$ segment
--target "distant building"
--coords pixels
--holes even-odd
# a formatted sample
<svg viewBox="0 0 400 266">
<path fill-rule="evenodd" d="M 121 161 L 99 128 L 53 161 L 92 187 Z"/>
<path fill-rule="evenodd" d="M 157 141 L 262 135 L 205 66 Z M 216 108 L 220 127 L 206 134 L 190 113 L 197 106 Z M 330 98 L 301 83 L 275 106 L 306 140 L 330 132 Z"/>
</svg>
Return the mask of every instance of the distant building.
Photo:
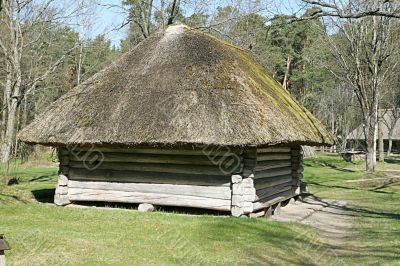
<svg viewBox="0 0 400 266">
<path fill-rule="evenodd" d="M 382 125 L 384 144 L 384 150 L 387 151 L 390 143 L 390 138 L 392 143 L 391 150 L 393 152 L 400 153 L 400 119 L 397 119 L 397 121 L 393 121 L 395 116 L 392 114 L 392 110 L 385 110 L 384 113 Z M 361 151 L 366 150 L 365 138 L 364 134 L 363 125 L 360 125 L 349 134 L 347 138 L 347 148 Z M 391 133 L 391 137 L 389 137 L 389 133 Z M 400 110 L 396 111 L 400 113 Z M 392 132 L 389 132 L 391 128 Z M 377 139 L 378 141 L 378 134 Z"/>
</svg>

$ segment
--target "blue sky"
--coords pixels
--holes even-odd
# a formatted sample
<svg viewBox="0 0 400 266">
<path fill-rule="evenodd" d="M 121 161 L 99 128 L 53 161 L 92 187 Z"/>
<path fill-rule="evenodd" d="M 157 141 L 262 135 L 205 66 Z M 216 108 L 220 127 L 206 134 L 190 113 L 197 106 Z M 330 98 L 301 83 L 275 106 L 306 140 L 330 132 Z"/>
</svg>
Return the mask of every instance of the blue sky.
<svg viewBox="0 0 400 266">
<path fill-rule="evenodd" d="M 126 16 L 120 9 L 115 7 L 111 8 L 104 7 L 103 4 L 110 5 L 121 5 L 121 0 L 103 0 L 100 1 L 103 5 L 98 5 L 93 15 L 93 19 L 94 23 L 88 37 L 92 38 L 97 35 L 101 34 L 105 34 L 107 38 L 111 40 L 112 44 L 118 46 L 121 40 L 125 37 L 126 33 L 127 27 L 117 30 L 118 26 L 122 24 Z M 278 8 L 282 13 L 291 13 L 299 8 L 297 4 L 300 1 L 296 0 L 275 0 L 273 6 L 271 6 L 271 12 L 277 12 Z M 209 6 L 209 11 L 213 12 L 216 8 L 218 6 L 224 3 L 235 2 L 231 0 L 221 0 L 219 1 L 212 1 L 216 4 Z M 190 14 L 190 13 L 194 11 L 189 9 L 185 12 Z M 201 4 L 201 0 L 197 1 Z M 250 2 L 255 0 L 249 0 Z"/>
</svg>

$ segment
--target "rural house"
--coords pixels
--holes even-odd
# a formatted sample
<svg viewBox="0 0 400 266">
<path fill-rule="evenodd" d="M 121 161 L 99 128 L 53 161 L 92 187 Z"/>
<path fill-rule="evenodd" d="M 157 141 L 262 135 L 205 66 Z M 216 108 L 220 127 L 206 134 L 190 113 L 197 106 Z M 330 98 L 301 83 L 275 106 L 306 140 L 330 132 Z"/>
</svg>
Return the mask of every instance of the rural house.
<svg viewBox="0 0 400 266">
<path fill-rule="evenodd" d="M 174 25 L 152 35 L 112 64 L 60 98 L 20 133 L 19 137 L 23 142 L 58 147 L 60 165 L 59 178 L 55 196 L 55 203 L 61 205 L 77 202 L 91 201 L 137 203 L 147 203 L 157 205 L 192 207 L 231 212 L 234 217 L 264 211 L 298 196 L 303 167 L 300 145 L 330 145 L 332 140 L 326 129 L 279 84 L 245 51 L 209 35 L 182 25 Z"/>
<path fill-rule="evenodd" d="M 399 153 L 400 151 L 400 109 L 390 110 L 392 109 L 384 109 L 380 111 L 384 114 L 382 114 L 381 123 L 382 134 L 384 146 L 384 151 L 387 152 L 387 151 Z M 360 125 L 352 131 L 347 137 L 347 148 L 360 151 L 365 151 L 366 149 L 364 130 L 363 125 Z M 378 134 L 377 136 L 377 142 L 378 140 Z"/>
</svg>

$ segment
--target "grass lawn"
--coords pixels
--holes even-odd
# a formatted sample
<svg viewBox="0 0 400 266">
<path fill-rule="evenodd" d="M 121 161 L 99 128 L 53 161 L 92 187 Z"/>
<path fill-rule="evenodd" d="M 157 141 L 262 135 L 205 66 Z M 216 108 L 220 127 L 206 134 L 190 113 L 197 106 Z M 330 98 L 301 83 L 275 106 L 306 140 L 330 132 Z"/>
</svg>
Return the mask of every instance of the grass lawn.
<svg viewBox="0 0 400 266">
<path fill-rule="evenodd" d="M 362 165 L 342 162 L 338 157 L 324 155 L 319 157 L 306 160 L 305 180 L 310 184 L 310 189 L 316 196 L 329 199 L 347 200 L 349 209 L 354 216 L 354 233 L 340 250 L 329 245 L 307 226 L 295 223 L 285 223 L 255 219 L 233 218 L 222 216 L 178 214 L 171 212 L 139 213 L 133 209 L 66 208 L 50 205 L 56 181 L 57 170 L 55 164 L 36 167 L 13 164 L 6 175 L 4 165 L 0 172 L 9 179 L 14 177 L 18 184 L 6 186 L 4 178 L 0 186 L 0 233 L 4 233 L 13 249 L 5 254 L 10 265 L 170 265 L 208 265 L 212 264 L 229 265 L 249 264 L 256 265 L 391 265 L 400 264 L 400 184 L 394 180 L 383 179 L 386 172 L 379 172 L 373 175 L 367 175 L 361 171 Z M 399 161 L 393 160 L 389 163 L 380 165 L 380 169 L 400 169 Z"/>
</svg>

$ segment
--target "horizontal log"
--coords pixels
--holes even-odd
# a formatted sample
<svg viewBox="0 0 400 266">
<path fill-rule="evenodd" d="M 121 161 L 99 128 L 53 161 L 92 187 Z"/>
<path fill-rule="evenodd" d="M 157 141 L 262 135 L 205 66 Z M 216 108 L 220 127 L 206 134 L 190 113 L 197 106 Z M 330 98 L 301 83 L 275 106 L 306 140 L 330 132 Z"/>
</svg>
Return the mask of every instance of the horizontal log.
<svg viewBox="0 0 400 266">
<path fill-rule="evenodd" d="M 291 189 L 290 190 L 284 191 L 279 193 L 263 199 L 263 200 L 256 202 L 253 203 L 253 212 L 261 209 L 266 208 L 277 203 L 284 201 L 294 196 Z"/>
<path fill-rule="evenodd" d="M 262 189 L 257 190 L 256 193 L 255 201 L 259 201 L 265 199 L 263 198 L 269 197 L 278 193 L 289 190 L 292 188 L 292 181 L 290 181 L 285 183 Z"/>
<path fill-rule="evenodd" d="M 111 162 L 101 162 L 96 169 L 121 170 L 152 172 L 159 172 L 178 173 L 195 174 L 218 175 L 223 175 L 230 176 L 233 172 L 237 172 L 233 169 L 227 169 L 230 171 L 226 171 L 218 166 L 189 165 L 165 164 L 157 164 L 135 163 Z M 87 168 L 86 163 L 72 161 L 70 164 L 71 167 L 76 168 Z M 238 166 L 241 169 L 243 165 L 242 164 Z M 240 171 L 239 169 L 236 171 Z"/>
<path fill-rule="evenodd" d="M 291 152 L 291 149 L 288 147 L 270 147 L 266 148 L 259 148 L 257 149 L 257 153 L 287 153 Z"/>
<path fill-rule="evenodd" d="M 116 153 L 118 152 L 113 153 L 104 153 L 102 157 L 102 161 L 107 162 L 129 162 L 148 163 L 171 164 L 181 164 L 204 165 L 223 165 L 224 167 L 228 167 L 240 163 L 241 157 L 235 155 L 231 156 L 214 156 L 210 157 L 197 155 L 182 155 L 160 154 L 154 154 Z M 78 152 L 80 153 L 70 155 L 71 161 L 82 161 L 86 160 L 86 158 L 90 159 L 90 154 L 87 152 Z"/>
<path fill-rule="evenodd" d="M 291 161 L 289 160 L 279 160 L 275 161 L 262 161 L 258 162 L 255 168 L 255 171 L 261 171 L 265 170 L 278 168 L 287 167 L 291 166 Z"/>
<path fill-rule="evenodd" d="M 268 178 L 258 179 L 254 180 L 254 187 L 258 190 L 282 184 L 288 182 L 292 180 L 292 176 L 290 175 L 285 175 L 281 176 L 277 176 Z"/>
<path fill-rule="evenodd" d="M 280 176 L 284 175 L 288 175 L 292 173 L 291 167 L 284 167 L 282 168 L 278 168 L 266 170 L 260 171 L 255 173 L 254 179 L 264 178 L 269 177 Z"/>
<path fill-rule="evenodd" d="M 213 175 L 198 175 L 190 174 L 168 173 L 151 172 L 131 171 L 124 171 L 108 170 L 98 169 L 90 171 L 86 169 L 71 168 L 69 174 L 69 180 L 76 180 L 98 181 L 121 182 L 146 183 L 172 184 L 183 185 L 216 186 L 230 186 L 231 176 Z"/>
<path fill-rule="evenodd" d="M 75 188 L 89 189 L 102 190 L 106 190 L 132 192 L 151 193 L 155 193 L 173 195 L 182 195 L 203 197 L 208 198 L 223 199 L 230 200 L 232 193 L 230 187 L 203 186 L 185 185 L 163 184 L 134 183 L 105 182 L 87 181 L 80 181 L 70 180 L 68 183 L 68 189 Z"/>
<path fill-rule="evenodd" d="M 257 157 L 257 161 L 265 161 L 282 160 L 287 160 L 291 159 L 291 157 L 290 153 L 264 153 L 262 154 L 258 154 Z"/>
<path fill-rule="evenodd" d="M 74 148 L 72 152 L 91 151 L 99 151 L 103 153 L 124 153 L 147 154 L 159 154 L 182 155 L 194 155 L 217 156 L 225 156 L 233 154 L 238 154 L 238 155 L 242 153 L 242 149 L 238 148 L 224 147 L 226 146 L 216 147 L 207 146 L 203 148 L 193 149 L 168 148 L 142 148 L 144 149 L 138 148 L 111 148 L 97 147 L 89 148 L 91 147 Z"/>
<path fill-rule="evenodd" d="M 68 199 L 71 201 L 95 201 L 112 202 L 135 203 L 147 203 L 157 205 L 171 206 L 192 207 L 225 211 L 230 211 L 231 207 L 231 201 L 229 200 L 215 199 L 200 197 L 180 195 L 176 195 L 153 193 L 130 192 L 124 191 L 101 190 L 76 188 L 70 188 L 68 191 Z"/>
</svg>

